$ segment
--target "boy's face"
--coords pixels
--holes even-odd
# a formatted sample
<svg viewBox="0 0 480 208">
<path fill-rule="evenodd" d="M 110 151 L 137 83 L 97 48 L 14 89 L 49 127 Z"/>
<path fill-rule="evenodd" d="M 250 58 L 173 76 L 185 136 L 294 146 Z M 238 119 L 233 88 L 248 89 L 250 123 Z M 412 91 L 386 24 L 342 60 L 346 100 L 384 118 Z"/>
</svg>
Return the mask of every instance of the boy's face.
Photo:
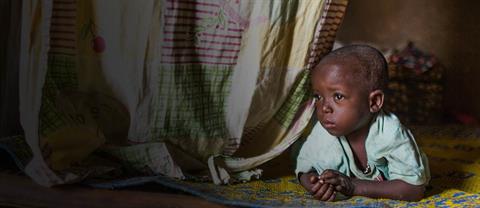
<svg viewBox="0 0 480 208">
<path fill-rule="evenodd" d="M 348 136 L 368 124 L 371 116 L 369 105 L 369 93 L 365 86 L 366 86 L 360 77 L 355 77 L 356 73 L 352 73 L 356 65 L 349 61 L 344 60 L 337 62 L 323 63 L 316 67 L 312 75 L 312 85 L 314 96 L 316 99 L 316 114 L 318 119 L 321 124 L 331 135 L 338 136 Z"/>
</svg>

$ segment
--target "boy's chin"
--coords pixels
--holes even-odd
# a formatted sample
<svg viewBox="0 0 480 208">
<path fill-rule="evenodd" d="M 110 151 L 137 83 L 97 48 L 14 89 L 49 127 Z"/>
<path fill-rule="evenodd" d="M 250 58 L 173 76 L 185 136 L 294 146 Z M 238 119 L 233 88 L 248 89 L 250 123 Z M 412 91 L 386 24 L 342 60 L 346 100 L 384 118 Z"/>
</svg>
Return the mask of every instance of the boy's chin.
<svg viewBox="0 0 480 208">
<path fill-rule="evenodd" d="M 322 124 L 322 126 L 330 135 L 335 136 L 337 137 L 346 135 L 344 130 L 340 129 L 339 126 L 335 125 L 332 125 L 330 126 Z"/>
<path fill-rule="evenodd" d="M 343 132 L 341 132 L 331 129 L 330 130 L 328 129 L 325 130 L 331 135 L 337 137 L 343 136 L 344 135 Z"/>
</svg>

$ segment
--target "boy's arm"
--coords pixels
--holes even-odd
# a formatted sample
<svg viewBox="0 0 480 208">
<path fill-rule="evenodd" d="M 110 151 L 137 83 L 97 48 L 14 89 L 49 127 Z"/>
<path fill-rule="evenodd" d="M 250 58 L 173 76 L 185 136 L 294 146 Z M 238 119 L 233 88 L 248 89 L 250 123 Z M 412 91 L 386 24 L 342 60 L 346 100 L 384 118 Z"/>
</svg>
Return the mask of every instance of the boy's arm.
<svg viewBox="0 0 480 208">
<path fill-rule="evenodd" d="M 405 182 L 401 180 L 381 181 L 374 181 L 355 179 L 351 179 L 354 187 L 353 195 L 364 196 L 374 198 L 386 198 L 398 200 L 411 201 L 418 201 L 422 199 L 424 195 L 425 187 L 424 185 L 412 185 Z"/>
</svg>

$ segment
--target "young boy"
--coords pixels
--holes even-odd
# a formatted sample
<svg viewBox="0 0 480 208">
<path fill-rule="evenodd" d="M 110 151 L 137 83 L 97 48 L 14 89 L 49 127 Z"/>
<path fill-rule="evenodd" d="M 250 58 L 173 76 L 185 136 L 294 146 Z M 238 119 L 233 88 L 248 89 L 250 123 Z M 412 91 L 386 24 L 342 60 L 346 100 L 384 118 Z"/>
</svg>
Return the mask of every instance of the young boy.
<svg viewBox="0 0 480 208">
<path fill-rule="evenodd" d="M 338 191 L 347 197 L 355 195 L 376 198 L 384 198 L 413 201 L 421 199 L 430 177 L 427 159 L 417 145 L 411 132 L 403 126 L 397 118 L 392 114 L 382 111 L 384 100 L 384 93 L 387 81 L 387 64 L 382 54 L 377 50 L 371 47 L 363 45 L 351 45 L 336 50 L 324 57 L 311 73 L 313 93 L 316 104 L 316 117 L 318 121 L 301 149 L 297 159 L 296 173 L 302 186 L 317 199 L 325 201 L 334 201 Z"/>
</svg>

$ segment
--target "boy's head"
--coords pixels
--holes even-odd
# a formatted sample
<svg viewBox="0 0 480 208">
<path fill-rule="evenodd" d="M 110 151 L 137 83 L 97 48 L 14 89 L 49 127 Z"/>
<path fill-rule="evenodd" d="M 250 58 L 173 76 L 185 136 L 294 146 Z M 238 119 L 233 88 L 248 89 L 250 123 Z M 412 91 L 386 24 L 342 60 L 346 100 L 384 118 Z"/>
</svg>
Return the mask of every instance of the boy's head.
<svg viewBox="0 0 480 208">
<path fill-rule="evenodd" d="M 351 45 L 336 50 L 326 55 L 312 71 L 312 86 L 316 102 L 318 119 L 327 131 L 331 134 L 337 136 L 347 136 L 353 134 L 366 127 L 375 113 L 379 111 L 383 105 L 384 95 L 384 90 L 386 86 L 388 77 L 387 72 L 387 62 L 381 53 L 376 49 L 372 47 L 364 45 Z"/>
</svg>

